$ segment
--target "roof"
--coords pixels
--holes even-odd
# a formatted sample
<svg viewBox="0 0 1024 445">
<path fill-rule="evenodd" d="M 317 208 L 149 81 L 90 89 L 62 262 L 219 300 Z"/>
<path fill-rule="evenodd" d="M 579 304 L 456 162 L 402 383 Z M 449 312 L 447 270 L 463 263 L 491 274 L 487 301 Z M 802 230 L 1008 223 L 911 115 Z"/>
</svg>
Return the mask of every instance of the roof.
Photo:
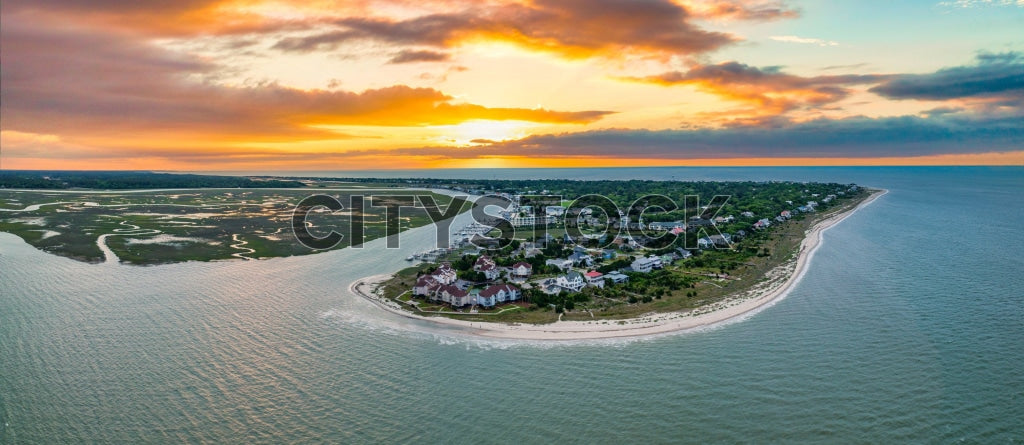
<svg viewBox="0 0 1024 445">
<path fill-rule="evenodd" d="M 523 262 L 519 262 L 515 264 L 514 263 L 513 268 L 525 267 L 529 269 L 532 269 L 532 265 L 529 263 Z"/>
<path fill-rule="evenodd" d="M 430 275 L 423 275 L 418 278 L 416 282 L 416 287 L 429 286 L 433 284 L 436 284 L 436 280 Z"/>
<path fill-rule="evenodd" d="M 458 287 L 450 285 L 446 285 L 441 288 L 441 292 L 445 292 L 455 297 L 464 297 L 468 295 L 468 292 L 460 289 Z"/>
<path fill-rule="evenodd" d="M 572 280 L 576 280 L 574 279 L 578 278 L 582 279 L 582 275 L 579 272 L 575 271 L 570 271 L 570 272 L 566 274 L 567 279 Z"/>
<path fill-rule="evenodd" d="M 502 284 L 498 285 L 493 285 L 485 289 L 478 294 L 483 297 L 488 298 L 496 295 L 503 290 L 507 293 L 512 293 L 518 291 L 517 287 L 507 284 Z"/>
<path fill-rule="evenodd" d="M 597 271 L 591 271 L 584 274 L 589 278 L 595 278 L 603 276 L 603 274 Z"/>
</svg>

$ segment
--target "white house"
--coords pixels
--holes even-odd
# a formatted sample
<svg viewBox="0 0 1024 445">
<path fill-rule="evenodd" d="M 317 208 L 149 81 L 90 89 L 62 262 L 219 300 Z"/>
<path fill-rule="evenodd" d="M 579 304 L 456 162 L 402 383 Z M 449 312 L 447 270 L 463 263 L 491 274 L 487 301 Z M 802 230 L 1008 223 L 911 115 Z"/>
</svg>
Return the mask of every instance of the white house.
<svg viewBox="0 0 1024 445">
<path fill-rule="evenodd" d="M 710 248 L 714 243 L 709 237 L 700 237 L 702 238 L 698 238 L 697 243 L 698 243 L 698 247 L 702 249 Z"/>
<path fill-rule="evenodd" d="M 495 262 L 490 258 L 486 256 L 480 256 L 474 264 L 473 269 L 484 274 L 487 280 L 494 280 L 498 278 L 499 272 Z"/>
<path fill-rule="evenodd" d="M 511 275 L 515 278 L 527 278 L 531 276 L 532 272 L 532 265 L 528 263 L 524 262 L 519 262 L 512 266 Z"/>
<path fill-rule="evenodd" d="M 441 285 L 447 285 L 451 284 L 455 282 L 457 278 L 456 273 L 449 263 L 445 263 L 440 266 L 431 274 L 434 279 Z"/>
<path fill-rule="evenodd" d="M 518 300 L 521 296 L 519 289 L 514 286 L 505 284 L 491 286 L 481 291 L 477 297 L 477 303 L 483 306 L 488 307 L 507 302 Z"/>
<path fill-rule="evenodd" d="M 417 279 L 417 280 L 412 290 L 414 296 L 431 296 L 442 285 L 436 281 L 432 275 L 423 275 Z"/>
<path fill-rule="evenodd" d="M 630 267 L 637 272 L 647 273 L 654 269 L 659 269 L 663 267 L 661 259 L 654 256 L 650 256 L 646 257 L 642 257 L 638 258 L 632 262 Z"/>
<path fill-rule="evenodd" d="M 567 270 L 571 268 L 573 264 L 573 261 L 569 259 L 547 259 L 545 264 L 553 266 L 561 270 Z"/>
<path fill-rule="evenodd" d="M 588 284 L 589 285 L 601 288 L 605 287 L 604 286 L 604 275 L 597 271 L 590 271 L 585 274 L 585 277 Z"/>
<path fill-rule="evenodd" d="M 438 299 L 450 304 L 455 307 L 460 307 L 469 305 L 473 303 L 472 297 L 468 292 L 451 285 L 443 285 L 436 294 Z"/>
<path fill-rule="evenodd" d="M 568 274 L 558 277 L 556 284 L 561 287 L 574 292 L 578 292 L 586 285 L 583 277 L 579 272 L 571 271 Z"/>
<path fill-rule="evenodd" d="M 545 209 L 546 216 L 553 217 L 558 217 L 564 215 L 566 212 L 566 208 L 561 206 L 547 206 Z"/>
</svg>

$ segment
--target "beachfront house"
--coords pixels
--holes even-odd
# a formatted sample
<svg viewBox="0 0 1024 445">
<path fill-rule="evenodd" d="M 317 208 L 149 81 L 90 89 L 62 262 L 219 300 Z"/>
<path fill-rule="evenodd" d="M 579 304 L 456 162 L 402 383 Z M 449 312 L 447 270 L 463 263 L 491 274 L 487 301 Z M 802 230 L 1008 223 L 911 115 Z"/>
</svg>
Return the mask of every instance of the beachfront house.
<svg viewBox="0 0 1024 445">
<path fill-rule="evenodd" d="M 431 275 L 440 285 L 448 285 L 453 283 L 457 280 L 456 272 L 449 263 L 444 263 L 436 269 Z"/>
<path fill-rule="evenodd" d="M 556 284 L 560 287 L 573 292 L 579 292 L 585 285 L 584 277 L 578 271 L 570 271 L 568 274 L 558 277 Z"/>
<path fill-rule="evenodd" d="M 653 256 L 639 257 L 633 261 L 630 266 L 635 272 L 648 273 L 655 269 L 661 269 L 663 266 L 660 258 Z"/>
<path fill-rule="evenodd" d="M 590 271 L 585 274 L 585 278 L 588 285 L 597 287 L 602 288 L 604 287 L 604 274 L 597 271 Z"/>
<path fill-rule="evenodd" d="M 477 297 L 477 304 L 487 307 L 492 307 L 498 304 L 519 300 L 521 297 L 521 292 L 517 287 L 507 284 L 500 284 L 491 286 L 481 291 Z"/>
<path fill-rule="evenodd" d="M 437 289 L 442 285 L 436 281 L 432 275 L 423 275 L 418 278 L 412 290 L 413 296 L 432 296 Z"/>
<path fill-rule="evenodd" d="M 452 285 L 443 285 L 436 294 L 435 292 L 436 297 L 434 298 L 449 304 L 454 307 L 461 307 L 473 304 L 473 299 L 469 292 Z"/>
</svg>

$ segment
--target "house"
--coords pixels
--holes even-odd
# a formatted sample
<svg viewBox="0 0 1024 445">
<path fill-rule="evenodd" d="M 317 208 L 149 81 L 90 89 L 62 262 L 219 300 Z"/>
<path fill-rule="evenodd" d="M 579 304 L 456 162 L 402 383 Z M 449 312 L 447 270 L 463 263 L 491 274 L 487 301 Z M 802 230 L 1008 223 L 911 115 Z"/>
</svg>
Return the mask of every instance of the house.
<svg viewBox="0 0 1024 445">
<path fill-rule="evenodd" d="M 767 218 L 763 218 L 765 219 L 761 219 L 754 223 L 752 227 L 757 230 L 762 229 L 769 227 L 770 227 L 771 223 Z"/>
<path fill-rule="evenodd" d="M 660 258 L 653 256 L 646 257 L 642 257 L 638 258 L 632 262 L 630 267 L 637 272 L 647 273 L 654 269 L 659 269 L 663 267 Z"/>
<path fill-rule="evenodd" d="M 789 219 L 792 217 L 792 213 L 788 210 L 785 210 L 780 213 L 781 218 Z"/>
<path fill-rule="evenodd" d="M 585 285 L 585 281 L 582 275 L 576 271 L 570 271 L 568 274 L 558 277 L 557 281 L 557 285 L 567 290 L 574 292 L 579 292 Z"/>
<path fill-rule="evenodd" d="M 717 247 L 729 247 L 732 242 L 732 236 L 728 233 L 723 233 L 709 236 L 710 241 Z"/>
<path fill-rule="evenodd" d="M 587 284 L 597 287 L 602 288 L 604 287 L 604 274 L 597 271 L 590 271 L 585 274 L 585 277 Z"/>
<path fill-rule="evenodd" d="M 439 284 L 444 285 L 450 285 L 456 281 L 456 273 L 449 263 L 444 263 L 436 269 L 431 275 Z"/>
<path fill-rule="evenodd" d="M 735 221 L 735 217 L 731 215 L 724 217 L 716 217 L 714 218 L 714 222 L 716 225 L 721 224 L 727 223 L 731 223 Z"/>
<path fill-rule="evenodd" d="M 714 243 L 709 237 L 700 237 L 702 238 L 698 238 L 697 242 L 698 244 L 698 248 L 702 249 L 706 249 L 711 247 Z"/>
<path fill-rule="evenodd" d="M 520 215 L 515 215 L 510 219 L 510 223 L 516 227 L 546 225 L 555 222 L 554 217 L 542 216 L 536 216 L 528 214 L 518 214 Z"/>
<path fill-rule="evenodd" d="M 663 266 L 672 264 L 678 259 L 677 255 L 673 253 L 669 253 L 661 256 L 660 259 Z"/>
<path fill-rule="evenodd" d="M 561 206 L 545 206 L 545 212 L 546 216 L 551 217 L 556 217 L 563 216 L 566 212 L 566 208 Z"/>
<path fill-rule="evenodd" d="M 628 276 L 619 272 L 615 271 L 605 275 L 604 278 L 612 280 L 613 283 L 619 284 L 628 282 L 629 278 Z"/>
<path fill-rule="evenodd" d="M 498 278 L 499 272 L 494 260 L 485 255 L 478 258 L 474 264 L 473 270 L 483 273 L 487 280 L 493 280 Z"/>
<path fill-rule="evenodd" d="M 593 262 L 592 257 L 588 254 L 581 252 L 574 252 L 568 259 L 572 261 L 573 265 L 583 266 L 587 267 L 592 266 Z"/>
<path fill-rule="evenodd" d="M 477 297 L 477 304 L 488 307 L 507 302 L 515 301 L 521 299 L 521 292 L 517 287 L 507 284 L 491 285 L 479 293 Z"/>
<path fill-rule="evenodd" d="M 547 265 L 553 266 L 561 270 L 567 270 L 571 268 L 573 264 L 573 261 L 569 259 L 549 259 L 545 261 L 546 266 Z"/>
<path fill-rule="evenodd" d="M 431 296 L 441 286 L 432 275 L 423 275 L 418 278 L 412 290 L 413 296 Z"/>
<path fill-rule="evenodd" d="M 685 249 L 681 248 L 677 248 L 676 251 L 680 259 L 686 259 L 692 256 L 691 252 Z"/>
<path fill-rule="evenodd" d="M 528 278 L 532 273 L 532 265 L 528 263 L 524 262 L 518 262 L 512 266 L 511 275 L 515 278 Z"/>
<path fill-rule="evenodd" d="M 602 252 L 602 258 L 605 259 L 612 259 L 616 258 L 617 254 L 617 252 L 613 249 L 604 249 Z"/>
<path fill-rule="evenodd" d="M 659 231 L 668 231 L 679 228 L 685 230 L 686 225 L 681 221 L 675 221 L 673 222 L 653 222 L 648 224 L 648 228 L 652 230 Z"/>
<path fill-rule="evenodd" d="M 460 307 L 469 305 L 473 302 L 469 293 L 466 291 L 452 285 L 445 285 L 440 287 L 439 291 L 435 294 L 437 299 L 450 304 L 454 307 Z"/>
<path fill-rule="evenodd" d="M 739 230 L 734 234 L 733 239 L 735 240 L 739 240 L 743 238 L 748 234 L 745 230 Z"/>
<path fill-rule="evenodd" d="M 745 211 L 741 213 L 741 216 L 747 218 L 751 218 L 755 217 L 754 213 L 753 213 L 749 211 Z"/>
<path fill-rule="evenodd" d="M 702 227 L 711 226 L 715 224 L 712 220 L 706 219 L 700 216 L 692 216 L 689 221 L 688 227 Z"/>
</svg>

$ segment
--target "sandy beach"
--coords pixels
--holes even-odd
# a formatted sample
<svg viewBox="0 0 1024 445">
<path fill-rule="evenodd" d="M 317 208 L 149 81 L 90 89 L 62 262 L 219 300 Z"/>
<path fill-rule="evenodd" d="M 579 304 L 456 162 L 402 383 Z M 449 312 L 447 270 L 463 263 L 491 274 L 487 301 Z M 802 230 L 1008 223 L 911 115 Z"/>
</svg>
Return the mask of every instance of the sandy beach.
<svg viewBox="0 0 1024 445">
<path fill-rule="evenodd" d="M 786 296 L 804 275 L 814 253 L 821 244 L 824 232 L 889 191 L 879 190 L 857 206 L 821 221 L 808 230 L 796 258 L 774 268 L 766 274 L 766 279 L 746 291 L 716 303 L 684 312 L 655 313 L 637 318 L 619 320 L 563 321 L 543 325 L 498 323 L 494 322 L 466 321 L 443 317 L 426 317 L 415 315 L 404 309 L 397 302 L 385 300 L 377 295 L 375 291 L 377 284 L 387 280 L 392 275 L 377 275 L 357 280 L 350 285 L 350 291 L 367 299 L 386 310 L 405 317 L 465 328 L 466 333 L 484 337 L 526 340 L 582 340 L 656 335 L 700 329 L 735 320 L 751 315 Z"/>
</svg>

